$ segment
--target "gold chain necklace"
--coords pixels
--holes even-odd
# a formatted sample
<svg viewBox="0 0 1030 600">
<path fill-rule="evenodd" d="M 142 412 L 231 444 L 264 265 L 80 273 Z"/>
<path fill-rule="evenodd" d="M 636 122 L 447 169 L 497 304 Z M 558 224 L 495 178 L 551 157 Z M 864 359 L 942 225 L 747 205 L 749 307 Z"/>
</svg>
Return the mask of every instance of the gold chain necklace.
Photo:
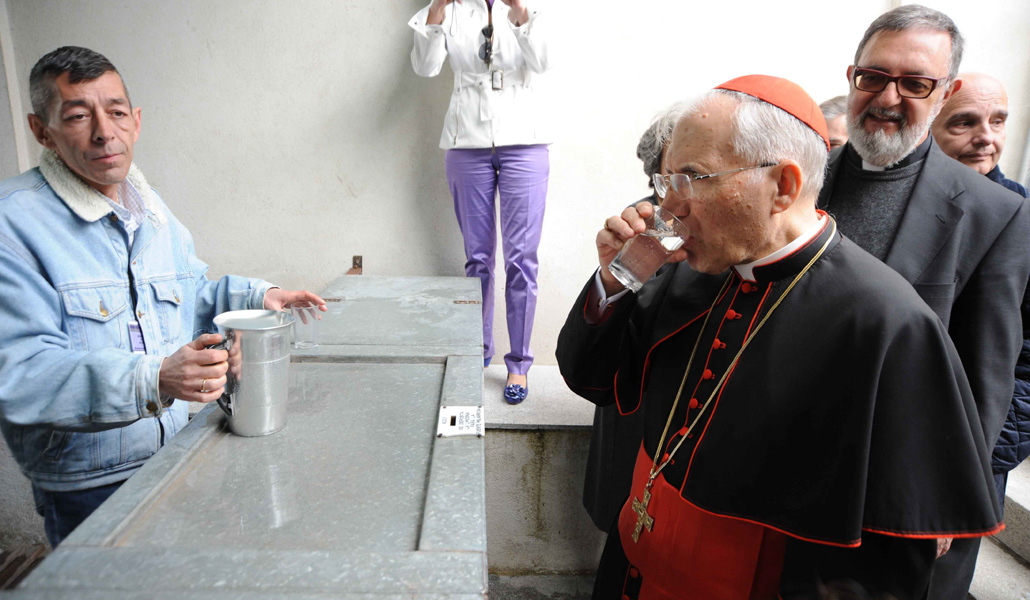
<svg viewBox="0 0 1030 600">
<path fill-rule="evenodd" d="M 836 232 L 836 222 L 831 220 L 833 230 L 827 240 L 816 254 L 795 277 L 744 342 L 707 399 L 677 444 L 659 466 L 658 459 L 664 447 L 664 442 L 687 380 L 699 344 L 707 325 L 708 320 L 723 294 L 727 289 L 732 276 L 728 277 L 710 307 L 694 345 L 685 370 L 671 410 L 655 453 L 648 480 L 644 489 L 643 501 L 633 498 L 632 509 L 638 516 L 632 536 L 633 542 L 637 542 L 643 527 L 652 532 L 654 520 L 646 511 L 651 498 L 650 490 L 656 477 L 669 463 L 697 424 L 712 400 L 717 396 L 729 374 L 733 370 L 744 351 L 770 317 L 798 282 L 822 255 L 833 239 Z"/>
</svg>

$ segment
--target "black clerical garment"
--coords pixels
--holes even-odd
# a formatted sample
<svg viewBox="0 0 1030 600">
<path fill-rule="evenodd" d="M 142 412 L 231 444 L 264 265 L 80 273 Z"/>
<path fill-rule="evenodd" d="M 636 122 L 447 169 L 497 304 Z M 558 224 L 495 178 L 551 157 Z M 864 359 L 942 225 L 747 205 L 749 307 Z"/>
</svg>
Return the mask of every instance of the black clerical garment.
<svg viewBox="0 0 1030 600">
<path fill-rule="evenodd" d="M 898 274 L 837 233 L 829 218 L 826 227 L 809 243 L 781 261 L 754 269 L 753 281 L 744 281 L 734 270 L 718 275 L 700 274 L 681 262 L 648 282 L 638 294 L 620 298 L 598 324 L 590 325 L 584 316 L 594 283 L 586 285 L 559 335 L 557 354 L 560 369 L 572 391 L 599 405 L 616 404 L 621 415 L 644 411 L 644 451 L 649 458 L 672 449 L 699 414 L 701 418 L 662 475 L 690 506 L 713 515 L 749 521 L 789 535 L 779 590 L 784 599 L 814 594 L 818 583 L 859 582 L 869 593 L 890 593 L 901 600 L 924 595 L 938 537 L 984 536 L 1000 530 L 987 453 L 972 396 L 956 352 L 942 323 Z M 627 573 L 637 574 L 616 545 L 633 543 L 621 540 L 616 527 L 609 537 L 594 598 L 622 597 Z M 754 337 L 706 411 L 699 412 L 750 332 L 825 244 L 825 250 Z M 695 342 L 698 348 L 663 449 L 657 447 Z"/>
</svg>

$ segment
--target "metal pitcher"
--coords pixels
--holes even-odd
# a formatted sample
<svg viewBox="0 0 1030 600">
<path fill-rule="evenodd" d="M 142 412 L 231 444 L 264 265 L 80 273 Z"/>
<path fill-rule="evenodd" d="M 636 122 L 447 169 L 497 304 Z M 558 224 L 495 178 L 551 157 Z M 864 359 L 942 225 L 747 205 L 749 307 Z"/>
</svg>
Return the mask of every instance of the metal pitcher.
<svg viewBox="0 0 1030 600">
<path fill-rule="evenodd" d="M 289 385 L 288 374 L 290 359 L 290 333 L 294 319 L 290 314 L 271 310 L 242 310 L 225 312 L 215 317 L 214 322 L 224 339 L 213 347 L 225 349 L 229 354 L 229 366 L 225 388 L 217 403 L 227 415 L 231 431 L 237 435 L 249 437 L 262 436 L 277 432 L 285 426 Z"/>
</svg>

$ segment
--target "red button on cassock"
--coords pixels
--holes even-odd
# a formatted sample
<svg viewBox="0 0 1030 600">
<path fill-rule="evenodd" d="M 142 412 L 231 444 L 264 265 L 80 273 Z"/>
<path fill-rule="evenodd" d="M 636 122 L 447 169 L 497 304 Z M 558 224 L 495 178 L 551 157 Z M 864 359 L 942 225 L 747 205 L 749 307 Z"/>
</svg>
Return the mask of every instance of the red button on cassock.
<svg viewBox="0 0 1030 600">
<path fill-rule="evenodd" d="M 716 349 L 722 349 L 726 347 L 726 344 L 722 342 L 718 339 L 716 338 L 713 343 L 713 348 Z"/>
<path fill-rule="evenodd" d="M 734 319 L 739 318 L 740 313 L 738 313 L 732 309 L 728 309 L 726 313 L 725 318 L 730 320 Z"/>
<path fill-rule="evenodd" d="M 706 380 L 711 379 L 715 376 L 714 375 L 710 369 L 705 369 L 703 373 L 702 378 Z"/>
<path fill-rule="evenodd" d="M 750 283 L 746 282 L 744 282 L 741 286 L 741 291 L 746 294 L 751 292 L 753 288 L 753 287 Z"/>
<path fill-rule="evenodd" d="M 640 575 L 639 574 L 638 570 L 634 568 L 631 568 L 629 572 L 631 578 L 636 578 Z"/>
<path fill-rule="evenodd" d="M 691 409 L 695 409 L 699 406 L 699 401 L 695 398 L 691 398 L 689 402 L 689 408 Z"/>
</svg>

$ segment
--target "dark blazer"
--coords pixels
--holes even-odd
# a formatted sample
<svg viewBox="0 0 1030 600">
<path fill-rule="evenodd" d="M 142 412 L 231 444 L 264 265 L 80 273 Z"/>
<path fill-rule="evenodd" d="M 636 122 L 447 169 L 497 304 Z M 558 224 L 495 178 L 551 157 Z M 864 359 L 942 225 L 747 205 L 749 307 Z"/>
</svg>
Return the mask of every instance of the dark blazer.
<svg viewBox="0 0 1030 600">
<path fill-rule="evenodd" d="M 958 351 L 973 392 L 986 442 L 991 449 L 997 440 L 1012 401 L 1013 373 L 1022 343 L 1020 308 L 1030 271 L 1030 253 L 1026 247 L 1030 236 L 1030 202 L 949 157 L 933 141 L 890 249 L 884 262 L 904 277 L 944 323 Z M 843 161 L 843 147 L 832 152 L 818 205 L 826 206 Z M 841 231 L 847 236 L 847 223 L 841 223 Z"/>
<path fill-rule="evenodd" d="M 1008 416 L 995 446 L 992 462 L 998 493 L 998 499 L 1003 503 L 1007 472 L 1013 470 L 1030 455 L 1030 287 L 1029 285 L 1022 304 L 1023 338 L 1023 346 L 1016 366 L 1015 379 L 1015 388 Z M 1020 184 L 1006 178 L 996 165 L 986 176 L 993 181 L 1029 199 L 1030 193 Z"/>
</svg>

